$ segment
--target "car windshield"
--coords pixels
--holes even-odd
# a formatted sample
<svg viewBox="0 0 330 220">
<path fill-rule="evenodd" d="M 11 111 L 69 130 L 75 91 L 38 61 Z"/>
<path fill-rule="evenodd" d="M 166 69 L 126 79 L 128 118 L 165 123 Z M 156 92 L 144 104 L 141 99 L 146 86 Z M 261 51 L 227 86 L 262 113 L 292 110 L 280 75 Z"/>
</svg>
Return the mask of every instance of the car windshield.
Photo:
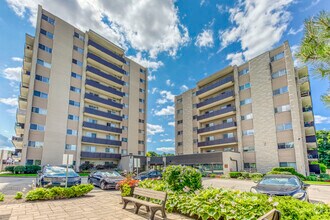
<svg viewBox="0 0 330 220">
<path fill-rule="evenodd" d="M 268 177 L 270 178 L 265 178 L 261 180 L 259 184 L 264 185 L 276 185 L 293 186 L 299 186 L 299 184 L 296 178 L 292 177 Z"/>
<path fill-rule="evenodd" d="M 110 171 L 106 172 L 102 172 L 102 175 L 108 177 L 120 177 L 121 176 L 118 172 L 114 171 Z"/>
<path fill-rule="evenodd" d="M 46 166 L 45 171 L 44 173 L 48 175 L 54 176 L 59 175 L 65 175 L 66 173 L 66 168 L 62 167 L 53 166 L 51 167 L 47 167 Z M 74 176 L 76 175 L 75 171 L 71 168 L 68 168 L 68 175 L 70 176 Z"/>
</svg>

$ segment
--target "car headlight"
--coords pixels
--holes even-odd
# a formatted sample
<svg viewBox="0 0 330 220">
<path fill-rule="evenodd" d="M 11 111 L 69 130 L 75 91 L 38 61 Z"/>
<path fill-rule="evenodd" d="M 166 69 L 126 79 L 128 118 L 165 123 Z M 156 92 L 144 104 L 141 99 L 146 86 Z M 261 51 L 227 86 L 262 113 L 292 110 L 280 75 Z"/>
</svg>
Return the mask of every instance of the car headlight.
<svg viewBox="0 0 330 220">
<path fill-rule="evenodd" d="M 48 182 L 52 182 L 52 178 L 45 177 L 44 176 L 43 181 Z"/>
<path fill-rule="evenodd" d="M 295 193 L 293 196 L 293 198 L 299 199 L 303 197 L 304 197 L 305 193 L 306 192 L 297 192 L 299 193 Z"/>
<path fill-rule="evenodd" d="M 249 190 L 253 193 L 258 193 L 258 192 L 255 188 L 251 188 L 251 190 Z"/>
</svg>

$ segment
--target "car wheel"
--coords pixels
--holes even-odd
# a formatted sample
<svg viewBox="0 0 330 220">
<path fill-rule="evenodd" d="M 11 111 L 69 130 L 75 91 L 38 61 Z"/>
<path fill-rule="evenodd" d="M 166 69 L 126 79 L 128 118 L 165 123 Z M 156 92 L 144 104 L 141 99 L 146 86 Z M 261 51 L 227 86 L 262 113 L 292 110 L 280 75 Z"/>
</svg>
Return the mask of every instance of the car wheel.
<svg viewBox="0 0 330 220">
<path fill-rule="evenodd" d="M 103 190 L 106 190 L 106 184 L 103 180 L 100 184 L 100 188 Z"/>
</svg>

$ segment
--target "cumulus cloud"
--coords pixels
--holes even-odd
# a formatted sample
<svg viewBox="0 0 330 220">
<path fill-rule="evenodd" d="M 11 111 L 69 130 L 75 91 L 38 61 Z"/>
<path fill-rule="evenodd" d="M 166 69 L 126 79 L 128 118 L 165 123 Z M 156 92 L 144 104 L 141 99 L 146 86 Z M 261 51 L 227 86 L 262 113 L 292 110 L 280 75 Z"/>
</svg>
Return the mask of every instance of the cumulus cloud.
<svg viewBox="0 0 330 220">
<path fill-rule="evenodd" d="M 151 89 L 151 94 L 155 94 L 158 90 L 159 89 L 155 87 Z"/>
<path fill-rule="evenodd" d="M 169 127 L 170 126 L 174 126 L 173 127 L 175 126 L 175 122 L 168 122 Z"/>
<path fill-rule="evenodd" d="M 149 81 L 156 80 L 156 76 L 151 74 L 152 73 L 149 73 L 147 78 L 148 80 Z"/>
<path fill-rule="evenodd" d="M 298 33 L 303 31 L 304 27 L 304 25 L 302 25 L 297 29 L 296 30 L 292 28 L 291 27 L 288 33 L 288 35 L 294 35 L 298 34 Z"/>
<path fill-rule="evenodd" d="M 5 149 L 12 150 L 13 148 L 13 146 L 10 139 L 7 137 L 1 134 L 0 135 L 0 149 Z"/>
<path fill-rule="evenodd" d="M 230 62 L 231 60 L 230 65 L 239 65 L 243 63 L 244 63 L 243 54 L 242 52 L 237 52 L 239 53 L 231 53 L 227 55 L 226 60 L 230 60 Z"/>
<path fill-rule="evenodd" d="M 274 1 L 254 0 L 255 1 L 248 0 L 238 2 L 234 8 L 229 8 L 229 19 L 232 24 L 228 29 L 219 31 L 219 37 L 221 45 L 220 51 L 233 43 L 239 42 L 241 46 L 241 49 L 244 60 L 249 60 L 266 51 L 272 48 L 275 44 L 279 42 L 291 19 L 291 14 L 288 10 L 288 6 L 292 4 L 295 0 L 279 0 L 275 2 Z M 241 60 L 240 55 L 234 55 L 230 58 L 235 59 L 236 57 L 236 62 Z"/>
<path fill-rule="evenodd" d="M 165 108 L 160 109 L 162 110 L 155 110 L 154 113 L 156 116 L 161 116 L 174 115 L 174 107 L 172 106 L 168 106 Z"/>
<path fill-rule="evenodd" d="M 174 153 L 175 152 L 175 148 L 173 147 L 160 147 L 155 149 L 158 151 L 160 151 L 166 153 Z"/>
<path fill-rule="evenodd" d="M 33 27 L 36 23 L 37 11 L 38 4 L 43 5 L 47 10 L 80 29 L 84 31 L 91 29 L 95 31 L 108 39 L 126 49 L 130 47 L 138 51 L 144 51 L 148 53 L 150 57 L 155 58 L 160 52 L 164 52 L 174 57 L 180 47 L 186 45 L 189 40 L 189 36 L 188 29 L 179 21 L 179 11 L 173 0 L 151 0 L 139 1 L 129 0 L 125 1 L 119 0 L 105 1 L 99 0 L 87 1 L 77 0 L 65 1 L 41 0 L 29 1 L 31 0 L 6 0 L 9 6 L 20 18 L 28 18 Z"/>
<path fill-rule="evenodd" d="M 2 77 L 9 80 L 10 81 L 19 82 L 20 80 L 20 78 L 22 67 L 11 67 L 4 69 L 2 75 Z"/>
<path fill-rule="evenodd" d="M 183 84 L 180 88 L 181 92 L 184 92 L 188 90 L 189 89 L 188 86 L 184 85 Z"/>
<path fill-rule="evenodd" d="M 213 35 L 213 31 L 210 29 L 205 29 L 200 33 L 198 34 L 196 39 L 195 46 L 200 47 L 213 47 L 214 43 Z"/>
<path fill-rule="evenodd" d="M 22 62 L 24 60 L 22 58 L 18 57 L 12 57 L 12 59 L 11 57 L 12 61 L 18 62 Z"/>
<path fill-rule="evenodd" d="M 315 115 L 314 118 L 316 124 L 330 124 L 330 117 L 327 117 L 319 115 Z"/>
<path fill-rule="evenodd" d="M 172 82 L 171 81 L 169 78 L 167 81 L 166 79 L 166 85 L 169 86 L 173 87 L 175 84 Z"/>
<path fill-rule="evenodd" d="M 17 98 L 15 97 L 11 97 L 13 98 L 0 98 L 0 103 L 11 106 L 16 106 L 18 105 Z"/>
<path fill-rule="evenodd" d="M 156 125 L 147 123 L 147 134 L 150 135 L 155 135 L 155 134 L 164 132 L 164 130 L 162 126 L 160 125 Z"/>
<path fill-rule="evenodd" d="M 174 140 L 172 139 L 161 139 L 160 142 L 174 142 Z"/>
<path fill-rule="evenodd" d="M 218 12 L 222 14 L 228 12 L 229 9 L 228 6 L 217 4 L 216 5 L 217 10 L 218 8 Z"/>
<path fill-rule="evenodd" d="M 161 98 L 156 100 L 156 103 L 159 104 L 164 104 L 168 102 L 174 102 L 175 96 L 176 95 L 174 95 L 169 91 L 163 90 L 159 92 L 159 93 L 161 97 Z"/>
<path fill-rule="evenodd" d="M 150 60 L 147 59 L 142 57 L 142 54 L 143 53 L 139 52 L 135 55 L 137 56 L 129 56 L 127 57 L 133 60 L 139 64 L 149 69 L 150 71 L 151 72 L 159 70 L 157 69 L 164 65 L 163 62 L 160 61 Z"/>
</svg>

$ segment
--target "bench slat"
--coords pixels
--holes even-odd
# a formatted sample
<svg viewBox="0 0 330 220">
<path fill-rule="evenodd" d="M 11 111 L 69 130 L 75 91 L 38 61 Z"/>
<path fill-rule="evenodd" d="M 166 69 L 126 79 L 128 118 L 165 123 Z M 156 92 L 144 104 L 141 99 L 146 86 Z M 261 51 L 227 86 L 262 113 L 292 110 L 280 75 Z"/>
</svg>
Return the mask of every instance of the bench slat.
<svg viewBox="0 0 330 220">
<path fill-rule="evenodd" d="M 141 196 L 146 197 L 153 199 L 155 199 L 163 201 L 166 199 L 166 192 L 152 190 L 143 188 L 135 187 L 133 193 L 133 195 Z"/>
</svg>

